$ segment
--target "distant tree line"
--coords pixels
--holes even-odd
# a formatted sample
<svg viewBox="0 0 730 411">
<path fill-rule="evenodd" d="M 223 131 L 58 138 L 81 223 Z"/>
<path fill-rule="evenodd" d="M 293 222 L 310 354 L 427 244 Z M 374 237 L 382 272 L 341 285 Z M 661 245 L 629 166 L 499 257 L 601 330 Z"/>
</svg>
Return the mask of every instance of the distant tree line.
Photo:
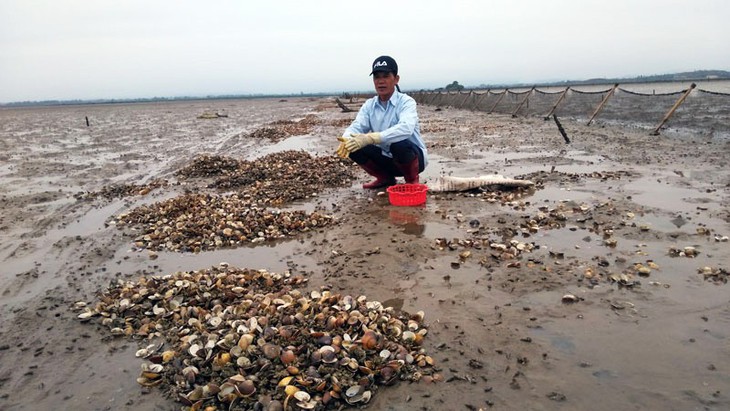
<svg viewBox="0 0 730 411">
<path fill-rule="evenodd" d="M 445 86 L 446 87 L 437 88 L 436 91 L 448 91 L 446 92 L 455 91 L 460 91 L 464 89 L 464 86 L 458 83 L 460 82 L 457 81 L 453 81 L 453 82 Z"/>
</svg>

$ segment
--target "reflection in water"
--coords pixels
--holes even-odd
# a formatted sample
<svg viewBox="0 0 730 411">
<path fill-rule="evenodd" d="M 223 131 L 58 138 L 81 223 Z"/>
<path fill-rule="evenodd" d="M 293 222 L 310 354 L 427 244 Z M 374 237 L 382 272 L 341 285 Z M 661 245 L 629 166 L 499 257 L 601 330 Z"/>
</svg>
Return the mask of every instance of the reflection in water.
<svg viewBox="0 0 730 411">
<path fill-rule="evenodd" d="M 423 207 L 412 207 L 407 209 L 403 208 L 389 210 L 389 219 L 392 224 L 404 227 L 403 228 L 403 232 L 407 234 L 419 237 L 422 236 L 425 230 L 425 225 L 420 222 Z"/>
</svg>

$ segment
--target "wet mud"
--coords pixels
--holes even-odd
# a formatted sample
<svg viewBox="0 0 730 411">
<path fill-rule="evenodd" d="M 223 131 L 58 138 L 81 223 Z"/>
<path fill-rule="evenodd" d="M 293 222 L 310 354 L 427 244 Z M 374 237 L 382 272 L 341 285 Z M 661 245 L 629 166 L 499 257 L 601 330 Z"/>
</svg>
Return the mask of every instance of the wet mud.
<svg viewBox="0 0 730 411">
<path fill-rule="evenodd" d="M 134 208 L 183 195 L 191 187 L 179 184 L 175 173 L 201 154 L 228 156 L 249 161 L 286 150 L 303 150 L 315 157 L 333 155 L 340 132 L 355 113 L 342 113 L 333 100 L 301 98 L 0 109 L 0 313 L 0 409 L 173 410 L 182 406 L 157 389 L 145 389 L 136 382 L 142 361 L 134 353 L 149 342 L 112 336 L 104 326 L 79 321 L 73 305 L 79 301 L 94 302 L 99 292 L 116 281 L 207 268 L 225 262 L 233 266 L 303 275 L 308 290 L 325 289 L 378 301 L 406 312 L 424 311 L 429 330 L 423 343 L 445 380 L 438 382 L 403 382 L 379 389 L 366 407 L 379 410 L 506 409 L 563 410 L 600 409 L 730 409 L 730 302 L 726 280 L 730 264 L 730 141 L 710 136 L 654 136 L 630 126 L 561 120 L 572 142 L 567 145 L 552 121 L 420 105 L 419 113 L 432 161 L 422 177 L 426 184 L 442 174 L 467 177 L 495 173 L 539 182 L 533 191 L 430 193 L 423 207 L 394 207 L 383 194 L 359 188 L 369 177 L 353 165 L 353 184 L 324 189 L 281 208 L 329 214 L 336 223 L 291 238 L 196 253 L 157 251 L 154 256 L 134 246 L 135 232 L 118 228 L 108 222 Z M 98 192 L 115 184 L 146 184 L 168 180 L 144 194 L 80 199 L 80 193 Z M 293 124 L 305 119 L 307 127 L 288 137 L 259 131 L 274 124 Z M 209 119 L 203 113 L 226 113 Z"/>
</svg>

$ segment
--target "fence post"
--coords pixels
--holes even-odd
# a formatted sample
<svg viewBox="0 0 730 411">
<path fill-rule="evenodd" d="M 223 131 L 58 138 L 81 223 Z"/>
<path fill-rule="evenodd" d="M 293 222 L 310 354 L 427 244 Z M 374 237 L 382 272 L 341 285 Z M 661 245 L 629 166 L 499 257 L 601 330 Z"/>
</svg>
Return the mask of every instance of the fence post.
<svg viewBox="0 0 730 411">
<path fill-rule="evenodd" d="M 554 113 L 560 103 L 562 102 L 566 95 L 568 90 L 570 89 L 569 85 L 561 94 L 559 98 L 550 111 L 544 118 L 545 120 L 549 120 L 550 118 Z"/>
<path fill-rule="evenodd" d="M 660 124 L 656 128 L 650 135 L 659 135 L 659 130 L 665 123 L 673 114 L 676 110 L 683 102 L 686 98 L 697 85 L 693 82 L 690 86 L 677 101 L 664 117 Z"/>
<path fill-rule="evenodd" d="M 497 106 L 501 100 L 507 93 L 508 89 L 505 89 L 500 96 L 497 101 L 492 107 L 488 113 L 489 114 L 491 114 Z"/>
<path fill-rule="evenodd" d="M 612 95 L 613 95 L 619 84 L 617 82 L 610 90 L 596 109 L 586 125 L 590 125 L 593 120 L 598 114 L 602 109 L 605 104 Z"/>
<path fill-rule="evenodd" d="M 533 86 L 526 94 L 525 98 L 521 101 L 513 112 L 512 115 L 513 118 L 517 116 L 517 113 L 528 99 L 530 95 L 531 95 L 535 88 L 535 86 Z"/>
</svg>

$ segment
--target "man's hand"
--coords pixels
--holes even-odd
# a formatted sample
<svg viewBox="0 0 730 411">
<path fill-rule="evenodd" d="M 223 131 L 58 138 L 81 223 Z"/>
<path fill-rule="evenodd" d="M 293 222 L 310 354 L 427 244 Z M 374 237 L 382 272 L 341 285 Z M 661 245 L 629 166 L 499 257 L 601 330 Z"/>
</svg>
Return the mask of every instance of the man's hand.
<svg viewBox="0 0 730 411">
<path fill-rule="evenodd" d="M 346 149 L 344 139 L 341 137 L 337 137 L 340 142 L 340 143 L 336 151 L 336 153 L 339 157 L 344 159 L 349 157 L 350 152 Z"/>
<path fill-rule="evenodd" d="M 339 140 L 343 142 L 348 152 L 354 152 L 359 150 L 369 145 L 381 143 L 381 134 L 377 132 L 372 133 L 362 134 L 351 134 L 351 137 L 347 138 L 340 137 Z"/>
</svg>

